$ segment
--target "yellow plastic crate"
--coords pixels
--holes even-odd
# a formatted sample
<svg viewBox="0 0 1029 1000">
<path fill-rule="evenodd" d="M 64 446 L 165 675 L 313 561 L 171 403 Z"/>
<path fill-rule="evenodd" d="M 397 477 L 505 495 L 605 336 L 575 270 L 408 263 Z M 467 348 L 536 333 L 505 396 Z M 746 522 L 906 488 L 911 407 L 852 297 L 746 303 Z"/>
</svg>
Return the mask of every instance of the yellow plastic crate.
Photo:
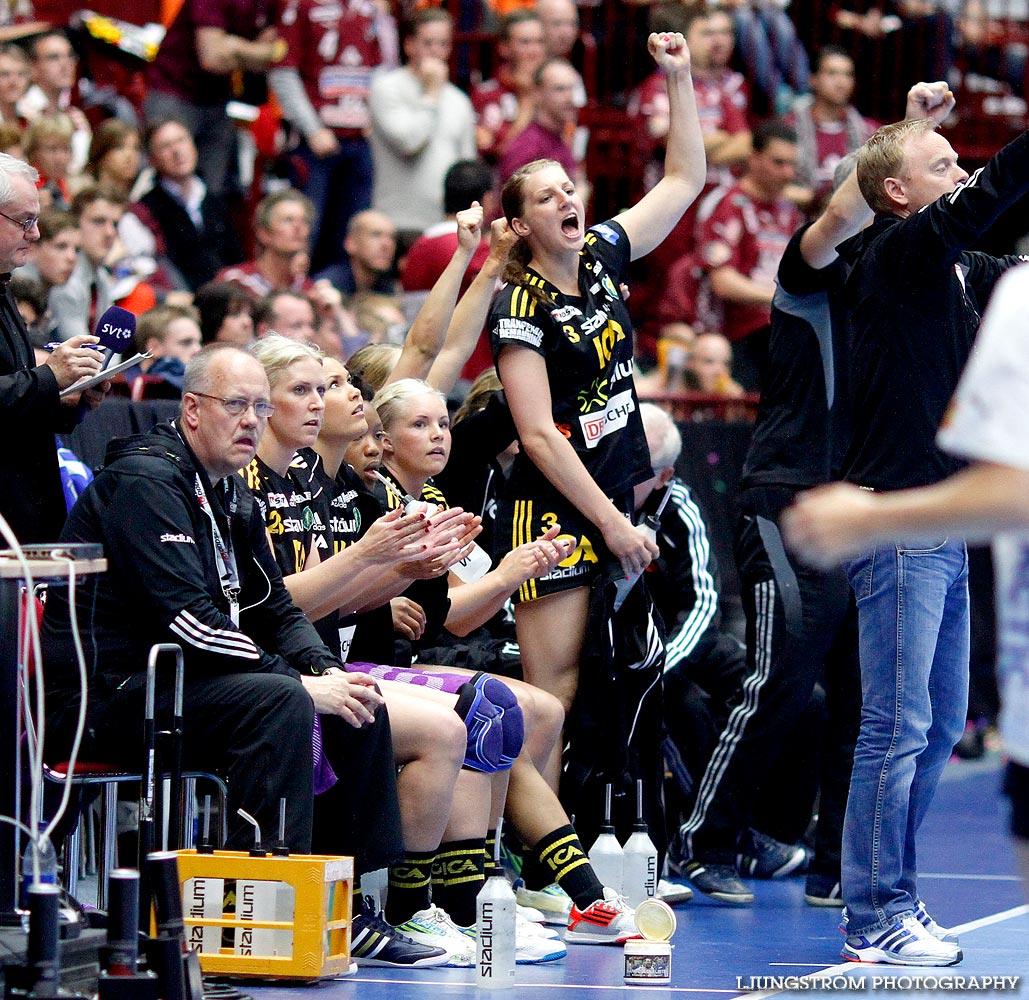
<svg viewBox="0 0 1029 1000">
<path fill-rule="evenodd" d="M 353 881 L 353 858 L 313 855 L 255 858 L 244 852 L 219 851 L 203 854 L 186 850 L 178 852 L 178 866 L 188 944 L 199 947 L 202 971 L 230 976 L 312 980 L 349 973 L 351 938 L 350 918 Z M 226 910 L 226 888 L 235 896 L 234 910 Z"/>
</svg>

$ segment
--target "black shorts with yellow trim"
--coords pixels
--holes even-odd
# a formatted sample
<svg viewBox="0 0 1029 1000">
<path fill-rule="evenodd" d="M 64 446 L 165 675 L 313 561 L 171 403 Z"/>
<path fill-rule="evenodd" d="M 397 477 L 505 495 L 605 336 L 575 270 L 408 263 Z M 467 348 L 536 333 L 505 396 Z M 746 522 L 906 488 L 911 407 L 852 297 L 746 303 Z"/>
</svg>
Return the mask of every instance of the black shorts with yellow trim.
<svg viewBox="0 0 1029 1000">
<path fill-rule="evenodd" d="M 560 525 L 559 539 L 573 542 L 573 552 L 547 575 L 524 582 L 512 596 L 514 604 L 532 601 L 559 592 L 592 585 L 611 556 L 598 529 L 561 495 L 554 493 L 547 496 L 530 498 L 505 498 L 498 502 L 495 532 L 495 542 L 498 557 L 525 543 L 539 538 L 555 525 Z M 620 510 L 627 511 L 631 495 L 613 501 Z"/>
</svg>

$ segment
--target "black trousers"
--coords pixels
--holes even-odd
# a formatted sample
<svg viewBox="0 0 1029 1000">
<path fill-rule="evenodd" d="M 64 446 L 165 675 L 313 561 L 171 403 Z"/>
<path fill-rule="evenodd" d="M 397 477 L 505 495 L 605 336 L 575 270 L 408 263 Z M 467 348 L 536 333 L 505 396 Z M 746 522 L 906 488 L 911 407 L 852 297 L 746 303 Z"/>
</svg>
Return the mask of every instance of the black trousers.
<svg viewBox="0 0 1029 1000">
<path fill-rule="evenodd" d="M 258 820 L 266 845 L 277 836 L 280 799 L 286 798 L 286 843 L 292 852 L 354 856 L 358 874 L 382 868 L 402 857 L 403 849 L 390 723 L 384 707 L 377 712 L 375 722 L 356 730 L 339 717 L 322 715 L 323 750 L 339 781 L 315 800 L 313 796 L 312 753 L 313 703 L 299 680 L 282 674 L 240 673 L 187 680 L 184 693 L 183 769 L 207 770 L 224 777 L 229 788 L 227 849 L 248 850 L 253 846 L 253 827 L 236 814 L 241 806 Z M 143 767 L 142 725 L 146 678 L 139 674 L 118 688 L 93 697 L 87 718 L 87 736 L 81 759 L 107 762 L 135 770 Z M 170 724 L 173 693 L 169 684 L 159 683 L 154 702 L 158 729 Z M 74 728 L 74 710 L 67 706 L 54 720 L 55 743 L 63 743 L 66 756 Z"/>
<path fill-rule="evenodd" d="M 673 761 L 672 768 L 681 796 L 682 817 L 675 819 L 675 830 L 692 812 L 697 790 L 732 709 L 742 700 L 742 685 L 748 674 L 745 647 L 733 636 L 722 634 L 702 652 L 680 662 L 664 675 L 665 713 L 666 728 L 685 773 Z M 751 827 L 787 844 L 797 842 L 806 833 L 818 794 L 820 753 L 826 721 L 825 694 L 819 683 L 795 724 L 783 733 L 781 753 L 795 765 L 787 772 L 775 767 L 755 786 L 750 804 Z"/>
<path fill-rule="evenodd" d="M 313 703 L 300 682 L 291 676 L 267 673 L 235 673 L 187 679 L 183 693 L 183 769 L 209 771 L 224 777 L 229 787 L 226 848 L 246 851 L 254 845 L 253 827 L 236 814 L 241 806 L 260 823 L 263 839 L 270 843 L 277 835 L 280 798 L 286 798 L 286 841 L 292 852 L 311 851 L 312 802 L 312 749 Z M 143 722 L 145 698 L 145 675 L 138 673 L 113 690 L 105 690 L 102 683 L 91 691 L 86 730 L 80 759 L 109 763 L 138 773 L 144 766 Z M 48 697 L 48 759 L 66 758 L 73 735 L 77 705 L 62 704 L 56 695 Z M 155 698 L 155 717 L 158 730 L 170 727 L 173 699 L 171 682 L 159 677 Z"/>
<path fill-rule="evenodd" d="M 403 859 L 403 846 L 395 764 L 389 718 L 385 708 L 381 707 L 376 714 L 375 722 L 358 730 L 336 716 L 321 715 L 324 754 L 339 779 L 334 786 L 314 799 L 313 849 L 315 853 L 344 854 L 355 857 L 355 869 L 358 875 L 386 867 Z"/>
<path fill-rule="evenodd" d="M 795 561 L 784 549 L 778 526 L 779 515 L 795 496 L 792 489 L 765 486 L 745 491 L 739 498 L 736 550 L 742 599 L 747 621 L 747 675 L 702 778 L 692 813 L 683 828 L 686 855 L 710 863 L 732 863 L 739 834 L 751 824 L 753 809 L 770 774 L 778 781 L 788 780 L 799 762 L 781 753 L 787 734 L 801 721 L 816 683 L 824 677 L 827 719 L 820 748 L 820 795 L 819 818 L 812 872 L 838 877 L 842 826 L 860 714 L 860 687 L 856 608 L 843 570 L 814 571 Z"/>
</svg>

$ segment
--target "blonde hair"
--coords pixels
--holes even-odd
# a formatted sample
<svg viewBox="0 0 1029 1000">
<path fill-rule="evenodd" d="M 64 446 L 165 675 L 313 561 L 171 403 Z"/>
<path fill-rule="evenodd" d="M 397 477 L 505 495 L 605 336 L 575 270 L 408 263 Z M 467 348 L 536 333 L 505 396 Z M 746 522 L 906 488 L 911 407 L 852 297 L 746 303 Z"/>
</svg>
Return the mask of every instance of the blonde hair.
<svg viewBox="0 0 1029 1000">
<path fill-rule="evenodd" d="M 347 361 L 348 370 L 353 374 L 358 375 L 376 392 L 385 386 L 399 359 L 402 349 L 399 345 L 385 344 L 369 344 L 356 351 Z"/>
<path fill-rule="evenodd" d="M 74 131 L 74 127 L 71 119 L 67 114 L 60 113 L 49 115 L 41 115 L 32 121 L 27 127 L 24 134 L 24 148 L 27 157 L 32 158 L 41 144 L 48 140 L 59 140 L 65 143 L 70 147 Z"/>
<path fill-rule="evenodd" d="M 263 366 L 272 390 L 284 376 L 291 365 L 300 360 L 312 359 L 321 364 L 324 354 L 318 347 L 301 342 L 276 334 L 271 334 L 260 339 L 250 346 L 248 350 Z"/>
<path fill-rule="evenodd" d="M 403 312 L 399 297 L 365 290 L 356 293 L 350 298 L 349 305 L 359 329 L 370 336 L 373 344 L 379 344 L 384 342 L 388 334 L 390 325 L 380 312 L 382 308 L 394 309 L 402 318 Z"/>
<path fill-rule="evenodd" d="M 393 423 L 401 417 L 401 411 L 408 400 L 426 394 L 434 394 L 446 404 L 446 396 L 441 392 L 420 379 L 405 378 L 390 383 L 378 391 L 372 401 L 381 421 L 384 430 L 388 433 Z"/>
<path fill-rule="evenodd" d="M 24 137 L 24 130 L 14 123 L 6 122 L 0 122 L 0 150 L 5 152 L 14 147 L 18 147 L 23 149 Z"/>
<path fill-rule="evenodd" d="M 897 207 L 885 192 L 884 185 L 887 178 L 899 176 L 905 157 L 905 144 L 909 138 L 936 130 L 936 125 L 931 119 L 911 119 L 879 127 L 858 151 L 856 172 L 859 189 L 867 204 L 875 213 L 891 213 Z"/>
</svg>

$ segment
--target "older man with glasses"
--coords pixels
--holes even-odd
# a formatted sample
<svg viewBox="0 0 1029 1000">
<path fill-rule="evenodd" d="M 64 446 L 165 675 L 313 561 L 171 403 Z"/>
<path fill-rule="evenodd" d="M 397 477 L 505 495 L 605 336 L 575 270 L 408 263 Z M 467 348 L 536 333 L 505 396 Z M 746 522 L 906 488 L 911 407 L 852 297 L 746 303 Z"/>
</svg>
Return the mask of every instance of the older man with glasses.
<svg viewBox="0 0 1029 1000">
<path fill-rule="evenodd" d="M 0 153 L 0 369 L 0 480 L 4 485 L 0 493 L 0 512 L 22 544 L 57 540 L 66 514 L 54 434 L 74 427 L 81 402 L 94 406 L 104 395 L 96 389 L 61 400 L 60 391 L 100 370 L 102 354 L 89 346 L 98 342 L 94 335 L 74 336 L 52 352 L 44 363 L 37 366 L 25 326 L 7 287 L 13 270 L 27 262 L 31 245 L 41 237 L 37 225 L 39 210 L 36 170 L 22 161 Z"/>
<path fill-rule="evenodd" d="M 313 808 L 312 728 L 316 711 L 333 737 L 325 746 L 330 761 L 334 747 L 345 753 L 356 739 L 369 752 L 391 754 L 390 730 L 377 689 L 346 673 L 290 598 L 267 542 L 262 512 L 235 472 L 252 460 L 272 409 L 264 368 L 244 349 L 228 344 L 212 344 L 187 364 L 180 417 L 144 436 L 113 441 L 104 467 L 72 510 L 61 541 L 102 543 L 109 568 L 94 588 L 80 588 L 77 600 L 79 622 L 92 622 L 91 640 L 97 665 L 90 685 L 84 753 L 88 758 L 132 767 L 142 756 L 141 710 L 148 650 L 153 643 L 173 642 L 183 647 L 185 667 L 185 767 L 217 772 L 229 780 L 229 846 L 240 850 L 252 846 L 254 830 L 235 813 L 240 806 L 252 814 L 265 832 L 277 830 L 280 798 L 286 800 L 285 840 L 291 851 L 310 851 Z M 47 604 L 44 628 L 49 747 L 57 757 L 71 746 L 78 707 L 78 681 L 68 590 L 54 587 Z M 171 683 L 158 685 L 158 711 L 169 706 Z"/>
</svg>

